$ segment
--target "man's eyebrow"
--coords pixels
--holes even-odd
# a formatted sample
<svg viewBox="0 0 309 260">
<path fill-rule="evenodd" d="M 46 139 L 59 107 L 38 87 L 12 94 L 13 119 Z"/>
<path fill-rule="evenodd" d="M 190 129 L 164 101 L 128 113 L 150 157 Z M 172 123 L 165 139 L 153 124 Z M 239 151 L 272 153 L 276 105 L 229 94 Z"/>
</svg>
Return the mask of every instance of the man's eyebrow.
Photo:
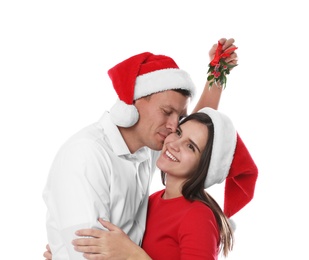
<svg viewBox="0 0 309 260">
<path fill-rule="evenodd" d="M 189 138 L 190 143 L 192 143 L 192 144 L 199 152 L 200 154 L 201 152 L 199 148 L 195 142 L 191 139 Z M 182 130 L 180 125 L 179 124 L 178 128 L 181 133 L 182 133 Z"/>
</svg>

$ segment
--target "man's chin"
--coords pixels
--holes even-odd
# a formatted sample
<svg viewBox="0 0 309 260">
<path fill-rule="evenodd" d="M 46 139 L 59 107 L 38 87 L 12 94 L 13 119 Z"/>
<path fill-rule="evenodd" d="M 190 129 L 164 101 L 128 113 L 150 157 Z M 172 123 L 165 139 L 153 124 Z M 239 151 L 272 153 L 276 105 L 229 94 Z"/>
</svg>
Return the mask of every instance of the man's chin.
<svg viewBox="0 0 309 260">
<path fill-rule="evenodd" d="M 157 142 L 159 143 L 155 144 L 151 147 L 149 147 L 153 150 L 157 151 L 161 151 L 163 147 L 163 142 Z"/>
</svg>

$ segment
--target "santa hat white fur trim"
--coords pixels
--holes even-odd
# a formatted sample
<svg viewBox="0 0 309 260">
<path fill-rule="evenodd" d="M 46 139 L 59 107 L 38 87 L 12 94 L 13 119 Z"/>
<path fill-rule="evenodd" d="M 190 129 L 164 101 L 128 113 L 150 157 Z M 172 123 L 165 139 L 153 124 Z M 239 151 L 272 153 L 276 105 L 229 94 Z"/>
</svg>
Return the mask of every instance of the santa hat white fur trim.
<svg viewBox="0 0 309 260">
<path fill-rule="evenodd" d="M 211 160 L 210 163 L 207 177 L 205 181 L 204 187 L 207 188 L 217 183 L 221 183 L 225 180 L 229 173 L 230 168 L 233 158 L 236 146 L 237 136 L 236 130 L 231 120 L 225 115 L 221 112 L 219 113 L 215 110 L 211 108 L 203 108 L 198 112 L 203 112 L 210 116 L 212 120 L 214 127 L 214 136 Z"/>
<path fill-rule="evenodd" d="M 117 100 L 110 110 L 111 119 L 114 124 L 119 126 L 122 127 L 129 127 L 133 126 L 137 122 L 139 118 L 139 114 L 137 108 L 133 105 L 129 105 L 124 102 L 120 100 Z"/>
<path fill-rule="evenodd" d="M 151 94 L 167 90 L 178 89 L 185 89 L 191 92 L 192 98 L 195 93 L 195 87 L 193 82 L 191 78 L 187 72 L 180 69 L 172 68 L 170 69 L 164 69 L 158 70 L 145 74 L 141 75 L 137 77 L 134 89 L 134 100 L 138 99 L 142 97 L 147 96 Z"/>
</svg>

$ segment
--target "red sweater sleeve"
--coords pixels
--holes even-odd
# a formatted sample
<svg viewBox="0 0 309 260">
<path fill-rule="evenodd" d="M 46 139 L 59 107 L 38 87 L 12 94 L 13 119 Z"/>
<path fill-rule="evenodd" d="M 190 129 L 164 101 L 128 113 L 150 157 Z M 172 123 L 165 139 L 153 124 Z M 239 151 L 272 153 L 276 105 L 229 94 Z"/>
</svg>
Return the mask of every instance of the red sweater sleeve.
<svg viewBox="0 0 309 260">
<path fill-rule="evenodd" d="M 213 213 L 208 207 L 200 203 L 196 203 L 196 206 L 191 209 L 187 213 L 182 221 L 180 225 L 179 234 L 179 244 L 180 250 L 181 260 L 189 260 L 195 259 L 212 260 L 217 259 L 218 255 L 219 245 L 219 233 L 217 223 Z"/>
</svg>

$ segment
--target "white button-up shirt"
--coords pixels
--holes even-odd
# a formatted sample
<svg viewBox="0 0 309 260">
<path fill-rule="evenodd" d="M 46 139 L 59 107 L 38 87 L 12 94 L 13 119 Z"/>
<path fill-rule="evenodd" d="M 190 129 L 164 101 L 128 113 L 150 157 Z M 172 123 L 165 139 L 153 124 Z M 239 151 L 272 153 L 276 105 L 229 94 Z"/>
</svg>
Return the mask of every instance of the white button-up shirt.
<svg viewBox="0 0 309 260">
<path fill-rule="evenodd" d="M 109 221 L 123 229 L 135 243 L 140 244 L 142 240 L 145 226 L 150 181 L 156 168 L 155 164 L 159 153 L 145 147 L 131 154 L 118 129 L 110 120 L 109 113 L 105 112 L 100 121 L 83 129 L 68 140 L 60 149 L 53 162 L 43 194 L 43 197 L 48 209 L 47 214 L 47 231 L 48 241 L 53 254 L 53 260 L 74 260 L 83 259 L 82 254 L 74 250 L 71 241 L 76 238 L 75 231 L 82 228 L 96 228 L 103 229 L 102 225 L 97 221 L 99 217 Z"/>
</svg>

